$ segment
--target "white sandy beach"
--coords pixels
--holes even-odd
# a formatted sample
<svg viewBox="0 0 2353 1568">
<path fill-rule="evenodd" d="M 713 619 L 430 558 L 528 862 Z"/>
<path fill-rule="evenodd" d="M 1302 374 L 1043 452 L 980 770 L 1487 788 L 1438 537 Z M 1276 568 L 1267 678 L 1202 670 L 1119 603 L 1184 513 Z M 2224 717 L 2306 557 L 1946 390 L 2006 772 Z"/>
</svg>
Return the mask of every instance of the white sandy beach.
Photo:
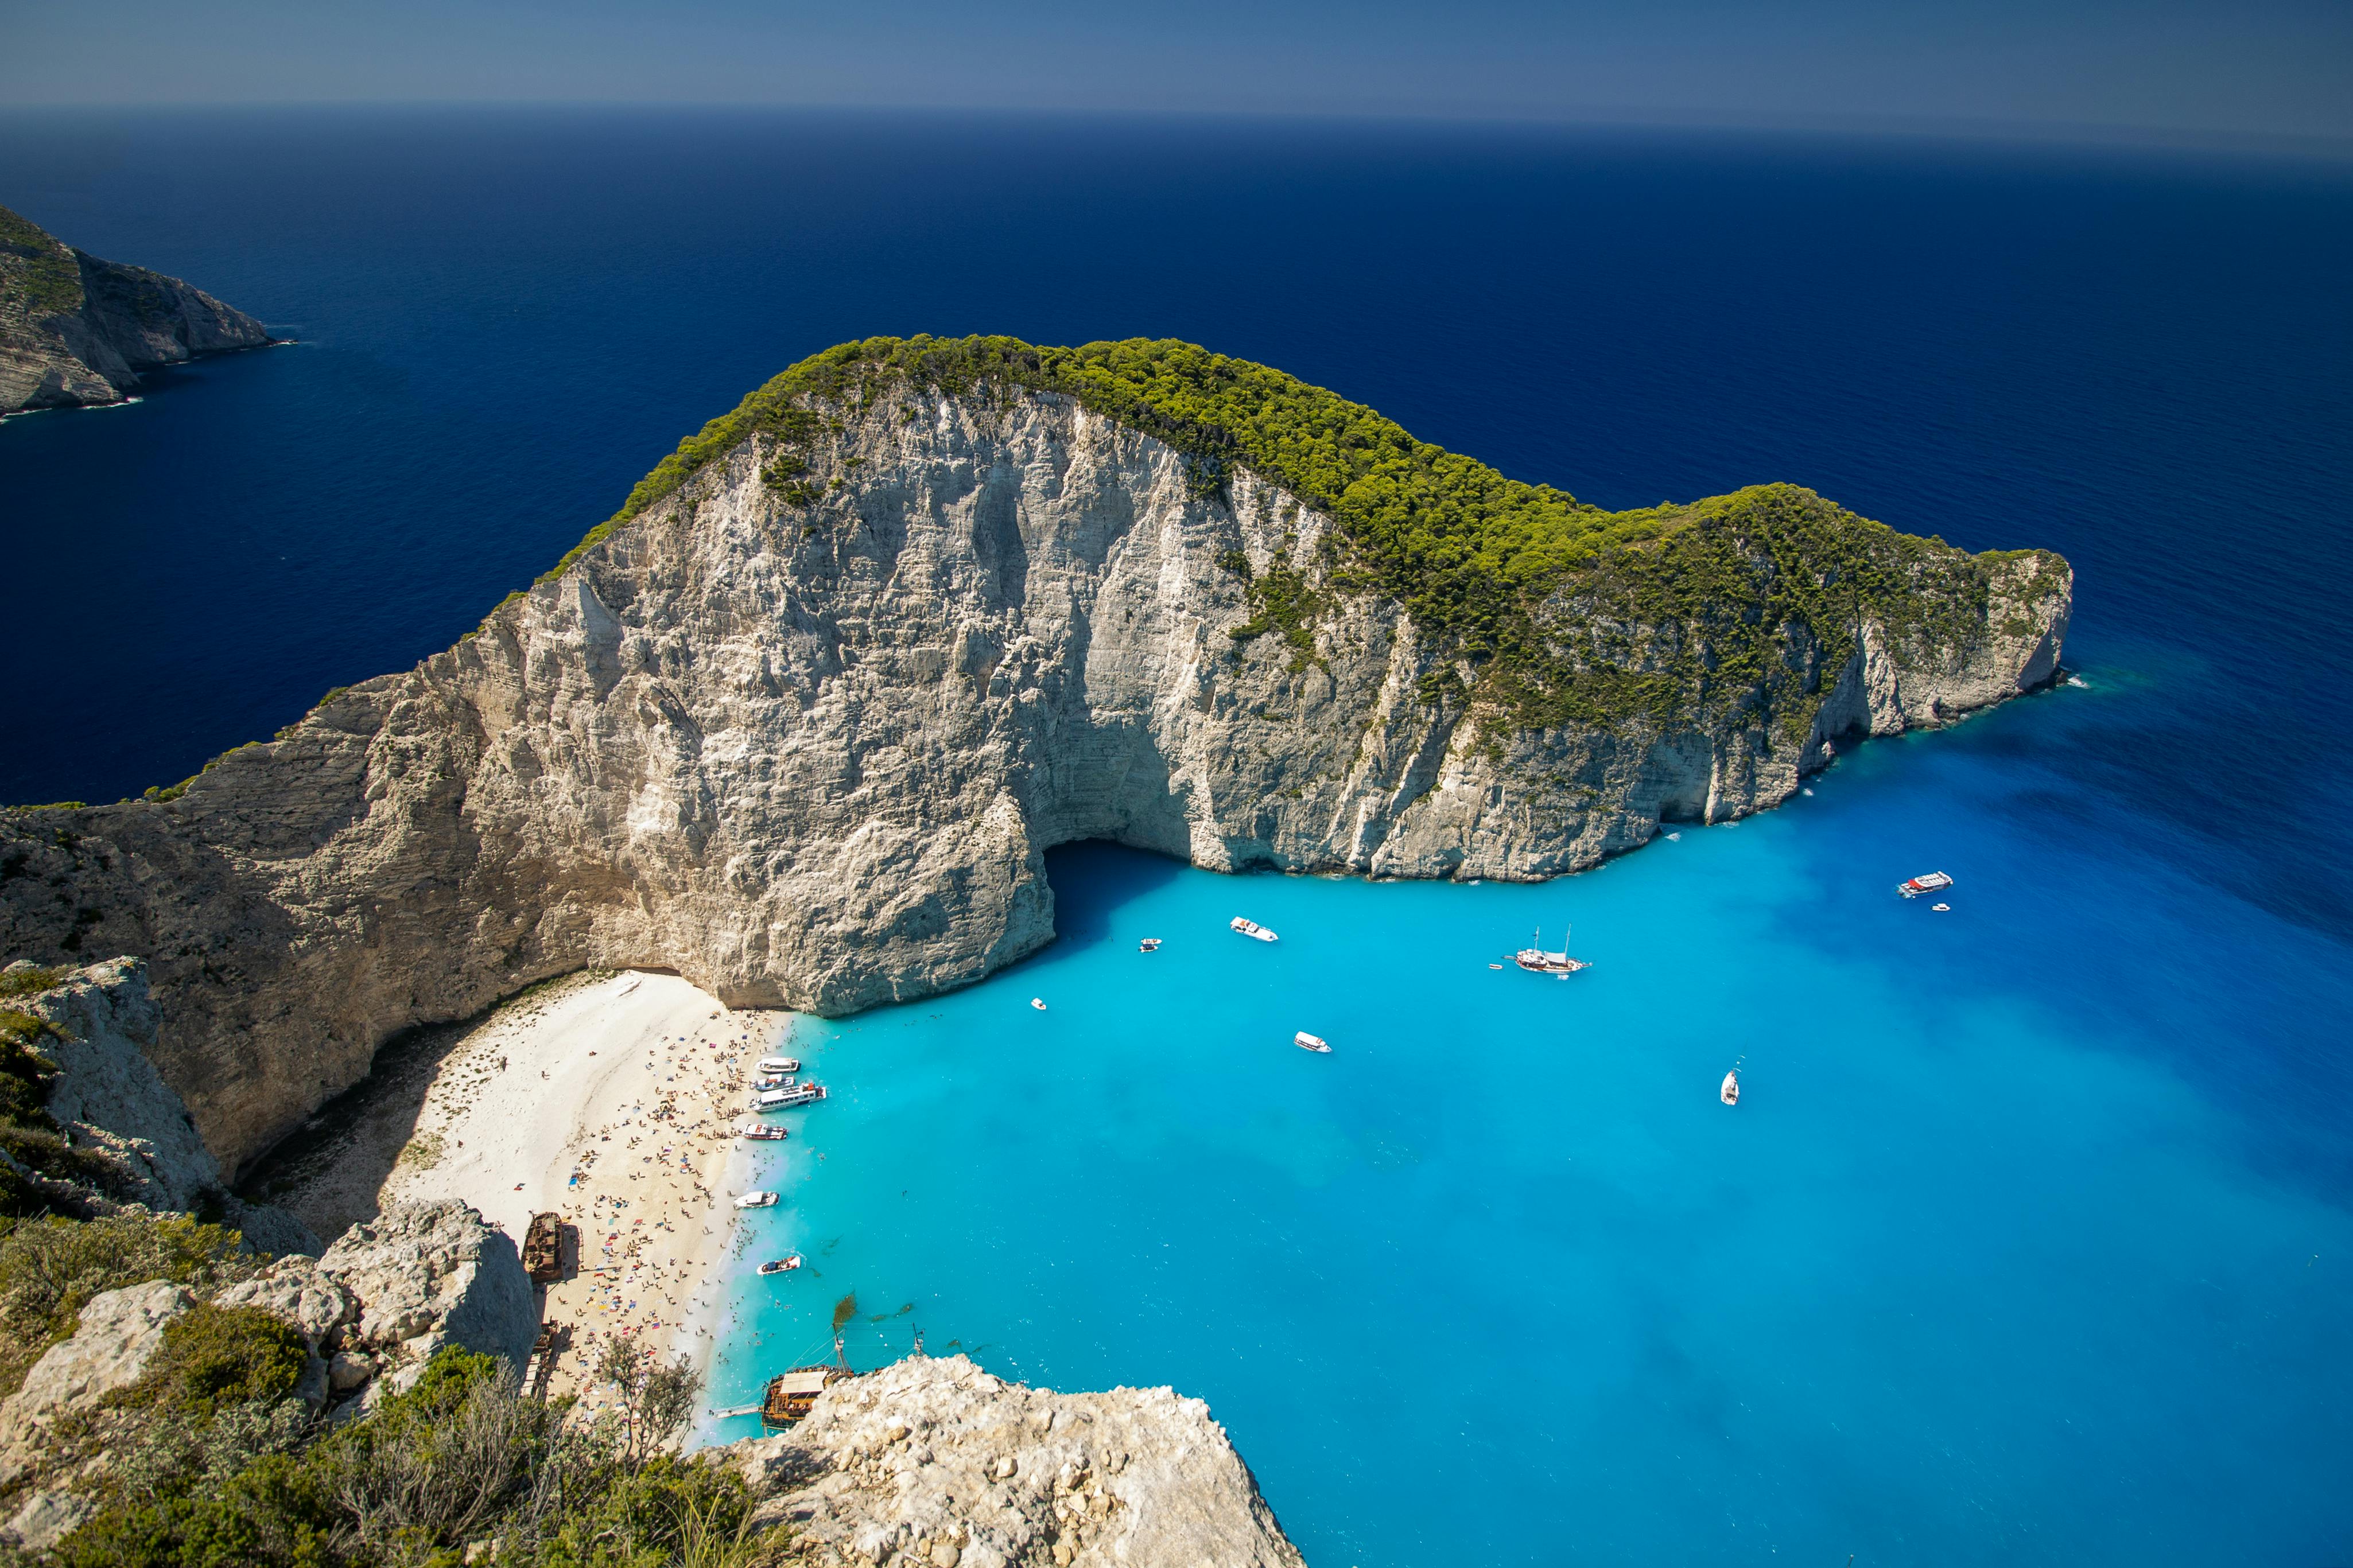
<svg viewBox="0 0 2353 1568">
<path fill-rule="evenodd" d="M 734 1159 L 753 1062 L 786 1034 L 787 1012 L 733 1012 L 678 976 L 626 972 L 573 979 L 515 999 L 471 1031 L 448 1052 L 426 1096 L 414 1137 L 380 1192 L 382 1203 L 454 1196 L 474 1205 L 520 1243 L 533 1214 L 554 1209 L 579 1231 L 578 1273 L 546 1289 L 544 1321 L 571 1326 L 574 1342 L 558 1361 L 551 1389 L 583 1392 L 579 1382 L 607 1334 L 637 1334 L 664 1356 L 684 1352 L 707 1369 L 736 1212 L 728 1172 L 748 1163 Z"/>
</svg>

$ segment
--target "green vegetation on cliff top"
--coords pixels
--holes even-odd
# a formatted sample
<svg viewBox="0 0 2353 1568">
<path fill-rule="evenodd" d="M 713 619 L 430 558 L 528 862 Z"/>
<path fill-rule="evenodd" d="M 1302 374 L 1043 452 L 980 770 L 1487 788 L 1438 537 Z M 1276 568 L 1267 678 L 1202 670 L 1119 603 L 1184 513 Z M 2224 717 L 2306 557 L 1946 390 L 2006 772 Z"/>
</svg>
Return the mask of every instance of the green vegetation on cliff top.
<svg viewBox="0 0 2353 1568">
<path fill-rule="evenodd" d="M 5 206 L 0 206 L 0 320 L 21 319 L 78 310 L 84 301 L 79 269 L 69 249 L 45 230 Z"/>
<path fill-rule="evenodd" d="M 1003 337 L 915 338 L 842 343 L 790 367 L 682 443 L 548 574 L 550 578 L 747 439 L 765 436 L 779 447 L 765 478 L 786 503 L 807 506 L 826 493 L 805 476 L 807 447 L 822 427 L 865 415 L 909 386 L 989 400 L 1003 387 L 1050 392 L 1166 442 L 1187 458 L 1197 495 L 1219 494 L 1234 467 L 1247 468 L 1332 517 L 1341 536 L 1328 580 L 1336 590 L 1376 593 L 1406 606 L 1418 627 L 1469 670 L 1472 693 L 1520 726 L 1610 725 L 1644 714 L 1662 721 L 1751 708 L 1746 721 L 1800 725 L 1820 704 L 1820 672 L 1842 667 L 1862 619 L 1950 646 L 1984 635 L 2000 572 L 2023 555 L 2039 563 L 2023 596 L 2037 597 L 2065 566 L 2047 552 L 1968 554 L 1859 517 L 1796 485 L 1765 485 L 1696 502 L 1612 513 L 1417 438 L 1377 412 L 1279 371 L 1176 341 L 1134 340 L 1058 349 Z M 1254 614 L 1236 639 L 1280 630 L 1297 665 L 1313 656 L 1311 620 L 1327 603 L 1281 563 L 1272 574 L 1242 574 Z M 1791 626 L 1802 625 L 1817 656 L 1799 658 Z M 1434 698 L 1461 679 L 1441 672 L 1429 691 Z"/>
</svg>

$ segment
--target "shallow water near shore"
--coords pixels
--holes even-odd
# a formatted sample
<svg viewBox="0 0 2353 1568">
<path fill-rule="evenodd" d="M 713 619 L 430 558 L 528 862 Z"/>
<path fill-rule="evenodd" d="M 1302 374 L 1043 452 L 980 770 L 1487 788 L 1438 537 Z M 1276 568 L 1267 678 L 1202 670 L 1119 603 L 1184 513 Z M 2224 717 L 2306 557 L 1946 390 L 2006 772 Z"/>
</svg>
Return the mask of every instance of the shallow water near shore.
<svg viewBox="0 0 2353 1568">
<path fill-rule="evenodd" d="M 1049 343 L 1165 333 L 1274 364 L 1377 406 L 1421 437 L 1615 508 L 1789 479 L 1898 527 L 1972 548 L 2056 547 L 2079 574 L 2070 686 L 1936 734 L 1865 745 L 1786 808 L 1536 889 L 1218 877 L 1103 846 L 1052 854 L 1062 939 L 1015 971 L 959 994 L 796 1031 L 835 1097 L 730 1167 L 787 1201 L 746 1223 L 744 1260 L 804 1248 L 799 1276 L 739 1279 L 712 1403 L 749 1399 L 766 1372 L 824 1351 L 834 1301 L 856 1291 L 855 1363 L 927 1345 L 1063 1388 L 1165 1383 L 1208 1399 L 1318 1568 L 1492 1563 L 2322 1564 L 2353 1559 L 2353 1225 L 2348 777 L 2353 777 L 2353 179 L 2341 165 L 1886 142 L 1528 129 L 934 116 L 363 110 L 0 116 L 0 199 L 91 252 L 180 274 L 302 341 L 155 377 L 135 407 L 0 425 L 0 490 L 15 574 L 0 800 L 112 799 L 296 720 L 318 693 L 438 652 L 561 554 L 681 437 L 797 357 L 874 331 L 1008 331 Z M 1570 921 L 1593 969 L 1564 983 L 1486 967 L 1500 952 Z M 1949 914 L 1892 895 L 1900 877 L 1950 871 Z M 1240 912 L 1282 933 L 1271 949 L 1226 931 Z M 1747 1092 L 1727 1110 L 1715 1087 L 1736 1060 Z"/>
<path fill-rule="evenodd" d="M 759 1375 L 823 1353 L 832 1304 L 855 1289 L 852 1363 L 960 1348 L 1003 1374 L 1064 1388 L 1166 1382 L 1209 1400 L 1314 1563 L 1874 1561 L 1933 1563 L 2242 1561 L 2252 1534 L 2306 1562 L 2340 1529 L 2349 1373 L 2335 1351 L 2353 1277 L 2353 1223 L 2306 1182 L 2345 1154 L 2342 1117 L 2300 1098 L 2274 1064 L 2353 997 L 2326 943 L 2102 839 L 2061 836 L 2038 751 L 2095 721 L 2106 691 L 2052 691 L 1944 733 L 1862 747 L 1784 811 L 1662 840 L 1591 875 L 1535 888 L 1217 876 L 1105 845 L 1050 856 L 1063 940 L 971 991 L 836 1023 L 801 1019 L 798 1047 L 834 1098 L 795 1121 L 786 1210 L 752 1219 L 759 1255 L 799 1247 L 813 1267 L 784 1279 L 744 1279 L 713 1402 L 755 1398 Z M 1565 982 L 1489 966 L 1541 922 L 1551 941 L 1569 920 L 1591 969 Z M 1957 877 L 1947 913 L 1894 893 L 1901 877 L 1937 868 Z M 2117 969 L 2149 951 L 2200 952 L 2241 977 L 2226 989 L 2200 966 Z M 1267 947 L 1224 929 L 1240 912 L 1282 933 Z M 1745 1095 L 1726 1109 L 1715 1089 L 1737 1060 Z M 1328 1058 L 1290 1043 L 1302 1027 L 1332 1041 Z"/>
</svg>

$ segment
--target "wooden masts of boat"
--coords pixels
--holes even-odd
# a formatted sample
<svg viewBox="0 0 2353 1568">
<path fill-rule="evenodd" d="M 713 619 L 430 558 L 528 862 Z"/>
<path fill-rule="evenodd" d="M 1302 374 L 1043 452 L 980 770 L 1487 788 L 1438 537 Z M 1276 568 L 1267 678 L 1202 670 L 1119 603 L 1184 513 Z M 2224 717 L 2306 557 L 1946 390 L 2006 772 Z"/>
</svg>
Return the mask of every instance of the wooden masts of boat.
<svg viewBox="0 0 2353 1568">
<path fill-rule="evenodd" d="M 1557 952 L 1546 952 L 1541 945 L 1540 927 L 1535 933 L 1533 945 L 1515 953 L 1514 961 L 1523 970 L 1536 973 L 1567 975 L 1590 966 L 1589 962 L 1571 958 L 1567 951 L 1567 936 L 1564 935 L 1564 950 Z"/>
<path fill-rule="evenodd" d="M 536 1283 L 546 1284 L 558 1280 L 562 1274 L 562 1229 L 560 1214 L 552 1211 L 534 1215 L 530 1223 L 522 1250 L 522 1261 L 528 1276 Z"/>
<path fill-rule="evenodd" d="M 835 1364 L 797 1367 L 768 1381 L 759 1412 L 764 1428 L 779 1429 L 793 1426 L 810 1414 L 818 1398 L 829 1384 L 854 1377 L 843 1356 L 840 1336 L 835 1335 L 836 1361 Z"/>
</svg>

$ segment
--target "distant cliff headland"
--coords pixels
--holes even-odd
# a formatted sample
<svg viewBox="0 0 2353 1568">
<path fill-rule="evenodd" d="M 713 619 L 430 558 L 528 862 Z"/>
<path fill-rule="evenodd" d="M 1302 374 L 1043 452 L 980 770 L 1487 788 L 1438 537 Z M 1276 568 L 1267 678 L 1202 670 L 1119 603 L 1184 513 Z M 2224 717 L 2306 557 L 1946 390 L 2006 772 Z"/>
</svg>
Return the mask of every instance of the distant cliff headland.
<svg viewBox="0 0 2353 1568">
<path fill-rule="evenodd" d="M 29 409 L 118 403 L 140 384 L 139 372 L 218 352 L 267 345 L 273 341 L 260 322 L 180 279 L 141 268 L 101 260 L 61 242 L 14 211 L 0 206 L 0 416 Z"/>
<path fill-rule="evenodd" d="M 535 980 L 587 965 L 672 969 L 730 1002 L 840 1013 L 975 981 L 1052 939 L 1044 848 L 1108 837 L 1214 868 L 1522 879 L 1568 872 L 1648 841 L 1666 820 L 1724 821 L 1786 800 L 1843 738 L 1941 723 L 2047 682 L 2057 669 L 2073 591 L 2067 563 L 2042 550 L 1970 553 L 1871 521 L 1791 484 L 1617 513 L 1417 440 L 1377 413 L 1269 368 L 1165 341 L 1041 349 L 1004 338 L 849 342 L 794 366 L 687 441 L 550 573 L 443 655 L 328 696 L 304 719 L 141 801 L 0 814 L 0 952 L 50 963 L 121 952 L 145 958 L 170 1025 L 156 1058 L 224 1163 L 240 1165 L 365 1071 L 378 1044 L 407 1026 L 469 1016 Z M 2033 519 L 1988 519 L 1986 531 L 2031 534 Z"/>
</svg>

